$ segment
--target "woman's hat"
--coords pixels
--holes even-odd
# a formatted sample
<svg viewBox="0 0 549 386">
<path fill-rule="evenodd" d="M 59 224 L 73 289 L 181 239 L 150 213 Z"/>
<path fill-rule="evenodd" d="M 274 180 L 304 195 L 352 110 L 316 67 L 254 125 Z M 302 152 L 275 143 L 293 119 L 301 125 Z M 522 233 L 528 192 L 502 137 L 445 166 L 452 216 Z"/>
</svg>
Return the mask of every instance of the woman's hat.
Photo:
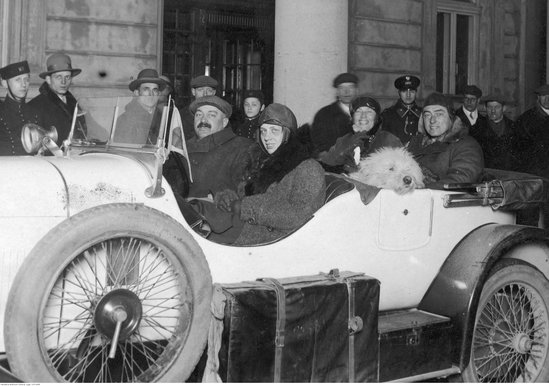
<svg viewBox="0 0 549 386">
<path fill-rule="evenodd" d="M 287 128 L 291 130 L 297 129 L 297 121 L 295 116 L 289 108 L 284 105 L 276 103 L 272 103 L 265 108 L 261 114 L 258 123 L 260 127 L 264 123 L 269 123 L 279 125 Z"/>
<path fill-rule="evenodd" d="M 70 71 L 73 77 L 81 73 L 82 69 L 72 68 L 71 58 L 68 55 L 60 53 L 56 53 L 49 56 L 46 62 L 47 71 L 40 73 L 39 76 L 40 78 L 45 79 L 45 77 L 50 75 L 56 72 L 65 71 Z"/>
<path fill-rule="evenodd" d="M 167 84 L 164 80 L 160 78 L 157 71 L 153 69 L 145 69 L 140 71 L 136 79 L 132 80 L 129 85 L 129 89 L 132 91 L 136 90 L 141 84 L 146 83 L 153 83 L 158 85 L 160 90 L 163 90 Z"/>
<path fill-rule="evenodd" d="M 368 107 L 375 111 L 377 117 L 378 116 L 380 115 L 381 109 L 380 104 L 375 99 L 368 96 L 359 96 L 352 101 L 350 107 L 351 114 L 352 114 L 361 107 Z"/>
</svg>

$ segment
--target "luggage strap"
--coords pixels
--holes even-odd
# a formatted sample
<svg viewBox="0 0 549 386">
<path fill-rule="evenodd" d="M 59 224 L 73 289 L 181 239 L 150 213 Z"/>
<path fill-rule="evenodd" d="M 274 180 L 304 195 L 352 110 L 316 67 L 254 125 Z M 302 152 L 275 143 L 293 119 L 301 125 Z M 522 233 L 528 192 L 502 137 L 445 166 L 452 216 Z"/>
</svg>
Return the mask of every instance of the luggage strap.
<svg viewBox="0 0 549 386">
<path fill-rule="evenodd" d="M 285 341 L 286 306 L 286 296 L 284 288 L 278 280 L 271 278 L 261 278 L 260 280 L 274 289 L 277 299 L 277 314 L 275 338 L 275 352 L 274 375 L 274 383 L 280 383 L 281 375 L 281 370 L 283 349 Z"/>
</svg>

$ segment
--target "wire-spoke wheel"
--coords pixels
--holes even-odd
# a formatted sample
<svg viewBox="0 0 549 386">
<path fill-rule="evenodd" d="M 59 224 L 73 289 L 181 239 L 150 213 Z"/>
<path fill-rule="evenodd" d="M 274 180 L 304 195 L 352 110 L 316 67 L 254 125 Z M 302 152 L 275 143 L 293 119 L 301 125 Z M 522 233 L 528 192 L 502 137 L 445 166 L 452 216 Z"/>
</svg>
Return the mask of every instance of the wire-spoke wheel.
<svg viewBox="0 0 549 386">
<path fill-rule="evenodd" d="M 471 348 L 471 357 L 469 365 L 463 373 L 464 380 L 470 382 L 547 382 L 549 378 L 549 285 L 546 278 L 537 270 L 529 266 L 520 264 L 505 267 L 495 272 L 488 280 L 483 289 L 479 304 Z"/>
<path fill-rule="evenodd" d="M 150 208 L 119 204 L 95 208 L 73 217 L 50 232 L 33 250 L 19 271 L 11 291 L 6 314 L 5 331 L 8 360 L 16 375 L 28 382 L 118 382 L 185 381 L 202 353 L 206 340 L 211 292 L 211 280 L 206 262 L 199 248 L 187 231 L 169 217 Z"/>
</svg>

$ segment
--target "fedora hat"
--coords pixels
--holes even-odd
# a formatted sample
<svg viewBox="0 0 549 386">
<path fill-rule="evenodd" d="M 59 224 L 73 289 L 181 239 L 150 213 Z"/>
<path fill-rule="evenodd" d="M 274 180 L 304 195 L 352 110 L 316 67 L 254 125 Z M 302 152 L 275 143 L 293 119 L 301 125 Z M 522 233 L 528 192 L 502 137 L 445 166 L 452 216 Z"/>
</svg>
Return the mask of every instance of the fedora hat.
<svg viewBox="0 0 549 386">
<path fill-rule="evenodd" d="M 129 85 L 129 89 L 132 91 L 136 90 L 141 84 L 146 83 L 154 83 L 158 85 L 160 90 L 163 90 L 167 84 L 166 81 L 159 77 L 158 72 L 154 69 L 144 69 L 140 71 L 136 79 L 132 80 Z"/>
<path fill-rule="evenodd" d="M 45 77 L 50 75 L 56 72 L 65 71 L 70 71 L 73 77 L 81 73 L 81 69 L 72 68 L 71 60 L 69 56 L 65 54 L 60 53 L 56 53 L 49 56 L 46 63 L 47 70 L 39 74 L 39 78 L 45 79 Z"/>
</svg>

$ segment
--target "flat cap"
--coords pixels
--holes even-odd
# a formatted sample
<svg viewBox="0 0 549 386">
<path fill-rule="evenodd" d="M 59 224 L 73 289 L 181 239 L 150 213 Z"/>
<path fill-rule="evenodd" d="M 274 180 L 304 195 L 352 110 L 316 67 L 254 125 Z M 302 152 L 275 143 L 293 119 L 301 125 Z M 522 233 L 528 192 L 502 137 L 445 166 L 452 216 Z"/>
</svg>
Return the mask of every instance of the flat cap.
<svg viewBox="0 0 549 386">
<path fill-rule="evenodd" d="M 543 96 L 544 95 L 549 95 L 549 84 L 546 84 L 539 87 L 535 90 L 535 94 Z"/>
<path fill-rule="evenodd" d="M 396 79 L 394 83 L 395 88 L 399 90 L 405 90 L 409 89 L 416 90 L 420 84 L 420 80 L 418 77 L 411 75 L 405 75 Z"/>
<path fill-rule="evenodd" d="M 0 79 L 7 80 L 22 74 L 29 74 L 30 72 L 29 66 L 27 60 L 24 61 L 10 64 L 0 69 Z"/>
<path fill-rule="evenodd" d="M 244 101 L 248 98 L 255 98 L 259 100 L 260 104 L 264 104 L 264 95 L 262 91 L 260 90 L 246 90 L 244 93 L 243 97 L 243 101 Z"/>
<path fill-rule="evenodd" d="M 462 88 L 462 94 L 465 95 L 473 95 L 478 98 L 479 98 L 482 96 L 482 92 L 480 88 L 479 88 L 475 85 L 467 85 Z"/>
<path fill-rule="evenodd" d="M 264 123 L 270 123 L 278 125 L 289 128 L 291 130 L 295 130 L 297 127 L 297 122 L 296 118 L 294 114 L 287 106 L 280 104 L 276 103 L 272 103 L 265 108 L 261 114 L 258 121 L 259 127 Z"/>
<path fill-rule="evenodd" d="M 490 94 L 483 98 L 483 102 L 486 104 L 489 102 L 497 102 L 501 104 L 501 105 L 505 105 L 507 102 L 507 98 L 503 95 L 499 93 L 493 93 L 495 94 Z"/>
<path fill-rule="evenodd" d="M 336 77 L 333 82 L 333 87 L 337 87 L 341 84 L 346 83 L 351 83 L 358 84 L 358 77 L 355 75 L 351 73 L 342 73 L 337 76 Z"/>
<path fill-rule="evenodd" d="M 381 110 L 380 103 L 379 105 L 378 101 L 371 97 L 367 96 L 359 96 L 352 101 L 350 107 L 351 113 L 354 113 L 358 108 L 363 107 L 368 107 L 375 111 L 376 115 L 379 115 Z"/>
<path fill-rule="evenodd" d="M 232 112 L 232 106 L 228 102 L 221 98 L 217 96 L 205 96 L 196 99 L 190 104 L 189 108 L 192 114 L 194 115 L 199 107 L 206 105 L 213 106 L 217 108 L 226 115 L 227 119 L 231 116 Z"/>
<path fill-rule="evenodd" d="M 200 75 L 192 79 L 190 84 L 192 89 L 193 88 L 206 87 L 217 88 L 218 84 L 218 82 L 213 78 L 209 76 L 205 75 Z"/>
</svg>

